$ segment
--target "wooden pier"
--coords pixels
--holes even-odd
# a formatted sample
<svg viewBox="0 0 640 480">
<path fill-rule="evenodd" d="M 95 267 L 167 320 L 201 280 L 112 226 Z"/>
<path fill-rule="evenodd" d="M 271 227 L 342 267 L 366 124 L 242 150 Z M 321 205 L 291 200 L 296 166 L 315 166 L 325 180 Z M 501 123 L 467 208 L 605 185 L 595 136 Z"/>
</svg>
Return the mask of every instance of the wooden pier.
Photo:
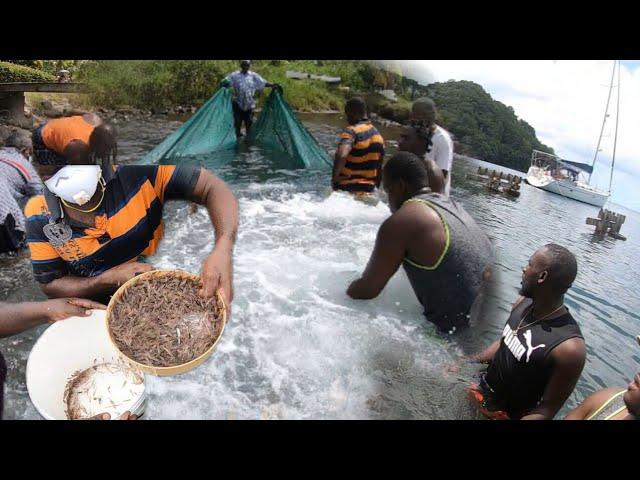
<svg viewBox="0 0 640 480">
<path fill-rule="evenodd" d="M 478 167 L 477 176 L 478 177 L 483 180 L 489 180 L 487 186 L 489 190 L 498 193 L 504 193 L 514 197 L 520 197 L 520 188 L 522 181 L 522 177 L 501 171 L 491 170 L 491 172 L 488 168 Z"/>
<path fill-rule="evenodd" d="M 626 237 L 620 234 L 620 229 L 626 218 L 626 216 L 618 213 L 603 209 L 600 209 L 597 218 L 586 218 L 586 224 L 595 226 L 595 234 L 603 236 L 607 234 L 615 239 L 626 240 Z"/>
</svg>

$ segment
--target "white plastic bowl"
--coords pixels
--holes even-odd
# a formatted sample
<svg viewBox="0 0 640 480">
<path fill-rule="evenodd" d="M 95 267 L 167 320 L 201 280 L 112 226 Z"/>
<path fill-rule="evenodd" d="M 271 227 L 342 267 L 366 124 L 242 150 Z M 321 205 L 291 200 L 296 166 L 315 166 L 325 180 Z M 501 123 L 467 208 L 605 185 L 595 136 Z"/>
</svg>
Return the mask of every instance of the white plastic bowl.
<svg viewBox="0 0 640 480">
<path fill-rule="evenodd" d="M 77 371 L 87 369 L 94 365 L 94 358 L 101 362 L 117 362 L 121 356 L 111 342 L 105 324 L 105 312 L 101 310 L 93 310 L 90 317 L 74 317 L 56 322 L 44 331 L 31 350 L 26 367 L 26 384 L 31 401 L 40 414 L 47 420 L 67 420 L 65 412 L 64 391 L 69 378 Z M 141 415 L 146 405 L 146 390 L 130 409 L 132 414 Z"/>
</svg>

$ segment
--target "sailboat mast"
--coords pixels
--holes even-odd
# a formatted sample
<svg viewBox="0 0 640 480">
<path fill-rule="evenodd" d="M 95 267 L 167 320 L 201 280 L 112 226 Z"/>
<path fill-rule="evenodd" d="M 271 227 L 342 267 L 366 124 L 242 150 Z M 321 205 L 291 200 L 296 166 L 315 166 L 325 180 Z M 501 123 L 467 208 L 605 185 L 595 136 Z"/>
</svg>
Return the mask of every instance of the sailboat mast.
<svg viewBox="0 0 640 480">
<path fill-rule="evenodd" d="M 612 73 L 612 77 L 610 83 L 608 95 L 602 124 L 601 131 L 598 141 L 592 165 L 592 172 L 595 165 L 596 160 L 599 152 L 602 138 L 606 121 L 607 115 L 609 108 L 610 101 L 613 85 L 615 73 L 616 61 L 614 61 Z M 589 173 L 589 182 L 591 177 L 592 173 Z"/>
<path fill-rule="evenodd" d="M 612 160 L 611 170 L 610 174 L 609 191 L 609 195 L 611 192 L 612 180 L 613 176 L 615 161 L 616 148 L 617 142 L 618 123 L 619 117 L 620 95 L 620 61 L 618 61 L 618 74 L 617 97 L 616 120 L 614 138 L 614 142 Z"/>
</svg>

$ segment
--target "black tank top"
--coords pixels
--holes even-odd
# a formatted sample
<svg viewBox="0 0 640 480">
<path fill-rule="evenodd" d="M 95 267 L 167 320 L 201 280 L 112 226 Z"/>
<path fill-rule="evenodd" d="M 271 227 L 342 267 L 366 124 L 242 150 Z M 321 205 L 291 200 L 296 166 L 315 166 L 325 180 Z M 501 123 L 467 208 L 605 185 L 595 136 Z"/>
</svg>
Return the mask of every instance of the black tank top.
<svg viewBox="0 0 640 480">
<path fill-rule="evenodd" d="M 520 418 L 539 404 L 551 374 L 551 366 L 546 363 L 546 358 L 557 345 L 573 337 L 583 338 L 580 328 L 569 312 L 557 318 L 543 321 L 521 330 L 515 336 L 514 333 L 521 321 L 523 325 L 532 322 L 531 311 L 533 300 L 525 299 L 513 310 L 504 328 L 499 348 L 485 375 L 484 379 L 498 405 L 509 414 L 511 418 Z"/>
<path fill-rule="evenodd" d="M 484 296 L 480 292 L 489 289 L 489 283 L 482 280 L 486 267 L 492 267 L 494 260 L 493 247 L 489 239 L 462 206 L 449 197 L 434 193 L 423 193 L 412 198 L 407 202 L 420 202 L 434 210 L 440 217 L 446 232 L 447 239 L 445 248 L 439 260 L 432 266 L 421 266 L 407 257 L 403 262 L 403 266 L 415 293 L 424 308 L 424 314 L 428 320 L 434 323 L 440 328 L 448 331 L 455 327 L 468 325 L 472 306 L 474 311 L 481 308 L 477 301 L 484 301 Z"/>
</svg>

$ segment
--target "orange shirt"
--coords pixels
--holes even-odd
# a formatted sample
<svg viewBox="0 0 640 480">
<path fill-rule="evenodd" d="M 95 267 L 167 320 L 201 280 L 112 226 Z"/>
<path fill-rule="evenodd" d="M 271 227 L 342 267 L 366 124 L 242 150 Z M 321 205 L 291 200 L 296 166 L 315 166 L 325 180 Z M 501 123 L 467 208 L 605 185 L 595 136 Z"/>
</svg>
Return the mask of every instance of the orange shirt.
<svg viewBox="0 0 640 480">
<path fill-rule="evenodd" d="M 59 154 L 63 155 L 65 149 L 71 141 L 76 140 L 82 141 L 88 145 L 90 136 L 96 126 L 89 123 L 81 116 L 71 116 L 48 121 L 44 126 L 41 133 L 44 145 L 49 149 Z"/>
</svg>

